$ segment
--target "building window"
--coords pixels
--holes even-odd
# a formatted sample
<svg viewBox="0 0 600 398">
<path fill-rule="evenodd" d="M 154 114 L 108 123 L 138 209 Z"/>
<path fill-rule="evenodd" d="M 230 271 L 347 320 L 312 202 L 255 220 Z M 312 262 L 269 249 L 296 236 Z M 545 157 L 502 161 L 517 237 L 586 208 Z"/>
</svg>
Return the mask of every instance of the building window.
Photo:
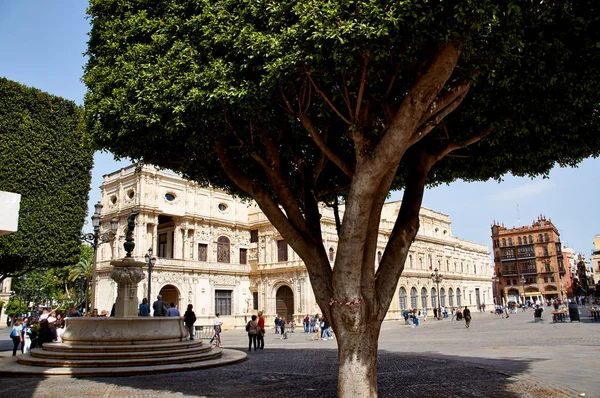
<svg viewBox="0 0 600 398">
<path fill-rule="evenodd" d="M 538 243 L 542 243 L 543 242 L 543 238 L 542 234 L 538 234 Z"/>
<path fill-rule="evenodd" d="M 522 243 L 522 238 L 520 237 L 518 237 L 518 245 L 521 245 Z"/>
<path fill-rule="evenodd" d="M 464 263 L 465 262 L 461 261 L 461 273 L 464 273 Z"/>
<path fill-rule="evenodd" d="M 258 299 L 259 301 L 259 296 L 258 292 L 254 292 L 252 293 L 253 297 L 253 308 L 254 310 L 258 310 L 259 308 L 259 304 Z"/>
<path fill-rule="evenodd" d="M 475 274 L 477 274 L 477 268 L 476 264 L 473 264 L 474 275 Z"/>
<path fill-rule="evenodd" d="M 402 310 L 406 309 L 406 291 L 402 286 L 399 291 L 399 306 L 400 310 Z"/>
<path fill-rule="evenodd" d="M 440 296 L 441 306 L 444 307 L 446 306 L 446 297 L 445 290 L 446 289 L 442 288 L 440 290 Z"/>
<path fill-rule="evenodd" d="M 201 261 L 207 261 L 207 244 L 203 244 L 201 243 L 199 244 L 198 245 L 198 260 Z"/>
<path fill-rule="evenodd" d="M 430 255 L 428 256 L 429 268 L 430 270 L 433 269 L 432 258 L 432 256 Z"/>
<path fill-rule="evenodd" d="M 545 270 L 546 272 L 550 272 L 550 265 L 551 264 L 547 263 L 545 265 Z"/>
<path fill-rule="evenodd" d="M 251 230 L 250 233 L 250 243 L 257 243 L 258 241 L 258 231 L 257 229 L 255 230 Z"/>
<path fill-rule="evenodd" d="M 239 249 L 240 263 L 241 264 L 247 264 L 247 249 L 243 248 L 241 249 Z"/>
<path fill-rule="evenodd" d="M 508 244 L 509 246 L 513 246 L 513 243 L 512 238 L 508 238 Z"/>
<path fill-rule="evenodd" d="M 548 256 L 549 254 L 548 247 L 546 246 L 544 247 L 543 248 L 543 254 L 544 256 Z"/>
<path fill-rule="evenodd" d="M 279 240 L 277 241 L 278 255 L 278 262 L 283 262 L 288 261 L 288 250 L 287 243 L 283 240 Z"/>
<path fill-rule="evenodd" d="M 547 232 L 546 234 L 545 232 L 544 237 L 545 242 L 549 242 L 549 236 Z"/>
<path fill-rule="evenodd" d="M 432 308 L 437 308 L 437 293 L 435 289 L 436 288 L 431 288 L 431 300 Z"/>
<path fill-rule="evenodd" d="M 167 253 L 168 243 L 167 233 L 160 233 L 158 237 L 159 238 L 158 243 L 158 257 L 162 258 L 166 258 L 167 257 Z"/>
<path fill-rule="evenodd" d="M 411 309 L 413 309 L 417 308 L 417 291 L 415 287 L 411 288 Z"/>
<path fill-rule="evenodd" d="M 413 268 L 413 259 L 412 255 L 409 255 L 409 268 Z"/>
<path fill-rule="evenodd" d="M 533 237 L 530 235 L 528 236 L 529 244 L 533 244 L 534 243 L 533 241 Z"/>
<path fill-rule="evenodd" d="M 449 298 L 449 306 L 452 307 L 454 306 L 454 304 L 453 289 L 451 288 L 450 287 L 448 296 Z"/>
<path fill-rule="evenodd" d="M 427 290 L 424 288 L 422 288 L 421 293 L 421 303 L 422 309 L 426 309 L 427 307 L 427 296 L 428 298 Z"/>
<path fill-rule="evenodd" d="M 232 290 L 215 290 L 215 313 L 219 313 L 221 315 L 232 315 L 231 307 L 232 297 Z"/>
<path fill-rule="evenodd" d="M 174 194 L 170 193 L 166 193 L 165 196 L 165 198 L 166 200 L 171 202 L 175 200 L 175 198 L 176 198 Z"/>
<path fill-rule="evenodd" d="M 450 271 L 449 262 L 449 260 L 446 260 L 446 271 Z"/>
<path fill-rule="evenodd" d="M 505 247 L 506 245 L 506 240 L 504 237 L 502 240 L 502 246 Z"/>
<path fill-rule="evenodd" d="M 222 236 L 218 238 L 217 243 L 217 262 L 226 263 L 230 263 L 230 241 L 227 237 L 223 236 Z"/>
<path fill-rule="evenodd" d="M 334 260 L 335 253 L 333 248 L 329 248 L 329 252 L 328 254 L 330 263 L 331 262 L 335 261 Z"/>
<path fill-rule="evenodd" d="M 228 206 L 226 204 L 222 203 L 218 204 L 218 209 L 223 212 L 227 210 Z"/>
<path fill-rule="evenodd" d="M 461 291 L 458 287 L 456 290 L 456 299 L 457 305 L 459 308 L 462 304 L 461 303 Z"/>
</svg>

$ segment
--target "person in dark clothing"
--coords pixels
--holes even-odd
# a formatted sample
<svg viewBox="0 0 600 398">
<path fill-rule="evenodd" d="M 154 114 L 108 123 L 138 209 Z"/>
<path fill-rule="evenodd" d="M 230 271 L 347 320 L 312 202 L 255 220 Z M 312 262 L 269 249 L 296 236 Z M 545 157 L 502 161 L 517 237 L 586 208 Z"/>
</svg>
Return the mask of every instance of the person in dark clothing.
<svg viewBox="0 0 600 398">
<path fill-rule="evenodd" d="M 54 326 L 49 323 L 47 319 L 43 319 L 45 320 L 40 321 L 40 327 L 38 335 L 38 346 L 43 347 L 43 344 L 55 341 L 57 338 L 56 330 Z"/>
<path fill-rule="evenodd" d="M 467 328 L 469 328 L 471 321 L 471 316 L 470 311 L 466 305 L 463 311 L 463 315 L 465 319 L 466 327 Z"/>
<path fill-rule="evenodd" d="M 154 317 L 161 316 L 165 316 L 167 315 L 168 307 L 165 301 L 162 300 L 162 296 L 158 295 L 156 300 L 153 304 L 153 308 L 154 312 L 153 315 Z"/>
<path fill-rule="evenodd" d="M 143 300 L 139 307 L 138 315 L 141 316 L 149 316 L 150 314 L 150 310 L 147 298 L 143 298 Z"/>
<path fill-rule="evenodd" d="M 194 324 L 196 320 L 196 318 L 195 314 L 192 309 L 193 309 L 193 305 L 192 304 L 188 304 L 186 312 L 184 314 L 184 323 L 189 332 L 189 338 L 190 340 L 194 340 Z"/>
</svg>

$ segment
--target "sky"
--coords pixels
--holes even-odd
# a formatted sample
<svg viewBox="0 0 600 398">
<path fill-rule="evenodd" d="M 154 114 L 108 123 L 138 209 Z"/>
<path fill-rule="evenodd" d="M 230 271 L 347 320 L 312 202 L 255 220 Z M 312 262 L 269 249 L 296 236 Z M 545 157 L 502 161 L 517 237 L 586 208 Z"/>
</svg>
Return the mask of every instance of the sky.
<svg viewBox="0 0 600 398">
<path fill-rule="evenodd" d="M 593 247 L 592 242 L 595 235 L 600 233 L 600 159 L 587 159 L 576 168 L 554 168 L 547 179 L 539 177 L 534 179 L 506 176 L 502 182 L 469 183 L 459 182 L 426 190 L 422 205 L 450 216 L 453 234 L 459 238 L 488 245 L 491 251 L 491 224 L 495 221 L 510 227 L 531 224 L 540 214 L 551 220 L 559 230 L 562 242 L 588 258 Z M 57 1 L 39 0 L 0 0 L 0 76 L 73 101 L 82 106 L 86 89 L 81 80 L 88 37 L 89 25 L 85 13 L 87 2 L 83 0 L 61 0 Z M 130 164 L 128 160 L 116 161 L 111 153 L 95 153 L 89 203 L 89 215 L 93 214 L 93 204 L 99 201 L 102 176 Z M 401 192 L 393 192 L 391 200 L 401 199 Z M 85 232 L 91 231 L 91 222 L 88 216 Z"/>
</svg>

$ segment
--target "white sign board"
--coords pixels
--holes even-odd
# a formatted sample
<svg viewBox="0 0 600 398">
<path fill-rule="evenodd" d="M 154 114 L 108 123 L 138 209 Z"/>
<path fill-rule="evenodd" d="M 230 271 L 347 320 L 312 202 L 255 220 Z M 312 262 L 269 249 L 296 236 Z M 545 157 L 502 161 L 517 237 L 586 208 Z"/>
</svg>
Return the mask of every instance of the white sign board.
<svg viewBox="0 0 600 398">
<path fill-rule="evenodd" d="M 15 232 L 17 231 L 18 227 L 19 212 L 20 206 L 21 195 L 14 193 L 0 191 L 0 236 Z"/>
</svg>

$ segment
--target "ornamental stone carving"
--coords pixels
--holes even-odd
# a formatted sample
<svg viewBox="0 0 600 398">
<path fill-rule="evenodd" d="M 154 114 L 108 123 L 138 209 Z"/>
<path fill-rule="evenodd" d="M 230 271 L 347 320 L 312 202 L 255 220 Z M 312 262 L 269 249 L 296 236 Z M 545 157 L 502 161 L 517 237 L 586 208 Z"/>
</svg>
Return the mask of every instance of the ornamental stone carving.
<svg viewBox="0 0 600 398">
<path fill-rule="evenodd" d="M 110 277 L 119 284 L 133 284 L 137 285 L 141 280 L 145 278 L 144 273 L 140 267 L 116 267 L 110 272 Z"/>
</svg>

